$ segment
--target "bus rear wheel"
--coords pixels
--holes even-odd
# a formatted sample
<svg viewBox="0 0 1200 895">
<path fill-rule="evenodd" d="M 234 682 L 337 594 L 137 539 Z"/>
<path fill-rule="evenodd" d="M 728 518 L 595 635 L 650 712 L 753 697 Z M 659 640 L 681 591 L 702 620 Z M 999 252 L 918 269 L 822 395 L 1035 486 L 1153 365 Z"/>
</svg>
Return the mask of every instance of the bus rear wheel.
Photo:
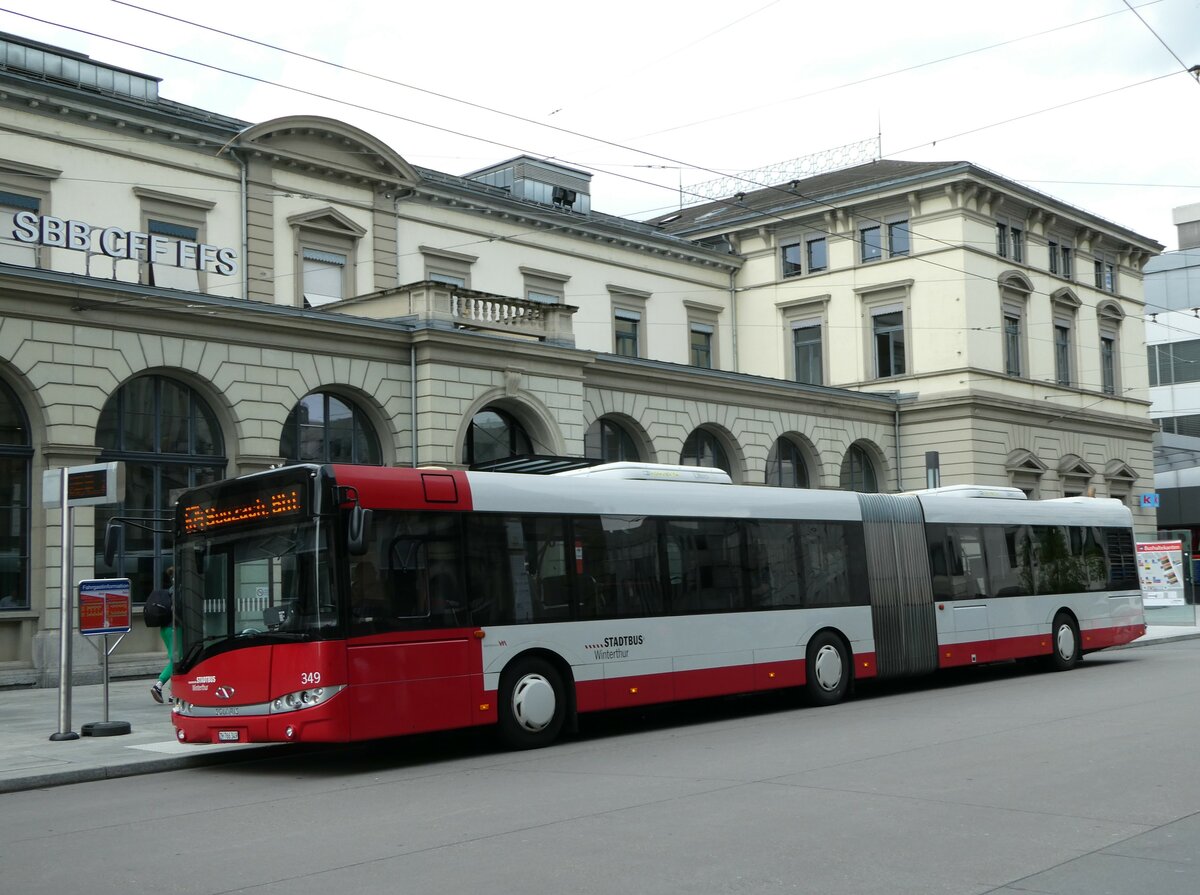
<svg viewBox="0 0 1200 895">
<path fill-rule="evenodd" d="M 566 717 L 567 703 L 561 675 L 551 663 L 535 656 L 519 660 L 503 673 L 501 680 L 499 710 L 499 729 L 502 740 L 511 748 L 526 749 L 547 746 L 556 740 L 562 729 Z"/>
<path fill-rule="evenodd" d="M 1064 671 L 1075 667 L 1079 662 L 1081 657 L 1080 638 L 1078 630 L 1072 617 L 1064 612 L 1059 612 L 1054 619 L 1052 627 L 1052 650 L 1050 660 L 1050 667 L 1056 671 Z"/>
<path fill-rule="evenodd" d="M 809 643 L 806 664 L 806 692 L 810 701 L 817 705 L 831 705 L 842 701 L 849 690 L 851 666 L 845 645 L 839 637 L 827 630 L 815 636 Z"/>
</svg>

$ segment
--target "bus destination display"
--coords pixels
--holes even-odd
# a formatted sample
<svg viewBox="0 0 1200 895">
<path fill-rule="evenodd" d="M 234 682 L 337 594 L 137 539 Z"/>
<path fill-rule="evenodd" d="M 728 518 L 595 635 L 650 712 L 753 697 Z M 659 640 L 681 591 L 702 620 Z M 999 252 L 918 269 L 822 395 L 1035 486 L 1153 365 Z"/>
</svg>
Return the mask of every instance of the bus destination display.
<svg viewBox="0 0 1200 895">
<path fill-rule="evenodd" d="M 183 531 L 188 534 L 250 523 L 265 523 L 284 517 L 299 515 L 302 510 L 301 490 L 294 487 L 268 493 L 251 494 L 205 503 L 192 504 L 183 508 Z"/>
</svg>

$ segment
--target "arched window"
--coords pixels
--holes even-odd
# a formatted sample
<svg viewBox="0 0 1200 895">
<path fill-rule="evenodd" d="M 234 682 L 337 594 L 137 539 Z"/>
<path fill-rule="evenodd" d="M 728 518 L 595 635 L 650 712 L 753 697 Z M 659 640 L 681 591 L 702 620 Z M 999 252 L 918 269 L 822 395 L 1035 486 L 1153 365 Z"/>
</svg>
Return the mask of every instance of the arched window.
<svg viewBox="0 0 1200 895">
<path fill-rule="evenodd" d="M 32 449 L 28 422 L 19 401 L 7 385 L 0 381 L 0 610 L 30 609 L 28 575 L 29 570 L 30 484 Z"/>
<path fill-rule="evenodd" d="M 290 413 L 284 425 L 280 443 L 280 455 L 289 462 L 340 463 L 367 465 L 382 465 L 379 440 L 374 429 L 361 409 L 347 400 L 326 392 L 313 392 L 301 399 Z"/>
<path fill-rule="evenodd" d="M 810 488 L 808 472 L 801 451 L 795 443 L 786 438 L 780 438 L 774 444 L 768 457 L 765 480 L 767 485 L 779 487 Z"/>
<path fill-rule="evenodd" d="M 533 453 L 530 438 L 520 423 L 510 413 L 498 408 L 485 408 L 473 416 L 467 432 L 463 455 L 463 464 L 472 466 L 520 455 Z"/>
<path fill-rule="evenodd" d="M 222 438 L 215 416 L 201 397 L 187 385 L 159 375 L 144 375 L 127 382 L 108 401 L 101 412 L 96 439 L 101 462 L 121 461 L 125 462 L 125 495 L 122 504 L 95 508 L 96 577 L 130 577 L 134 600 L 142 601 L 161 580 L 165 568 L 171 564 L 173 512 L 174 500 L 182 490 L 222 479 L 227 468 Z M 107 521 L 114 515 L 141 522 L 144 527 L 126 522 L 122 546 L 113 566 L 105 566 L 101 551 Z"/>
<path fill-rule="evenodd" d="M 841 467 L 840 486 L 843 490 L 855 491 L 869 493 L 875 493 L 879 491 L 876 472 L 869 454 L 864 448 L 857 444 L 852 444 L 848 450 Z"/>
<path fill-rule="evenodd" d="M 714 434 L 704 429 L 697 429 L 690 435 L 685 443 L 680 460 L 682 465 L 688 465 L 719 468 L 732 475 L 732 468 L 726 453 L 720 442 Z"/>
<path fill-rule="evenodd" d="M 602 418 L 593 422 L 585 434 L 584 449 L 585 457 L 606 462 L 637 461 L 641 459 L 636 442 L 624 427 L 609 418 Z"/>
</svg>

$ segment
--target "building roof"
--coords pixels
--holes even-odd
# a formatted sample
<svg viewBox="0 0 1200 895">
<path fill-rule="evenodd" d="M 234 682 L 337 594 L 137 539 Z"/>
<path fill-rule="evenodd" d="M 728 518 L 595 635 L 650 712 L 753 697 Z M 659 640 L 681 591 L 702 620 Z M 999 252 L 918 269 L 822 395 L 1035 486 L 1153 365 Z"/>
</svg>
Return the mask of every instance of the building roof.
<svg viewBox="0 0 1200 895">
<path fill-rule="evenodd" d="M 1058 209 L 1077 220 L 1101 227 L 1145 248 L 1161 251 L 1163 246 L 1156 241 L 1116 223 L 967 161 L 911 162 L 879 158 L 871 162 L 736 194 L 721 200 L 696 205 L 645 221 L 677 236 L 700 239 L 707 235 L 727 233 L 745 226 L 758 226 L 793 217 L 807 210 L 817 213 L 854 202 L 861 196 L 875 196 L 889 190 L 908 191 L 922 184 L 949 177 L 972 178 L 992 184 L 1030 204 Z"/>
<path fill-rule="evenodd" d="M 726 199 L 695 205 L 651 219 L 645 223 L 661 227 L 668 232 L 680 234 L 721 228 L 747 217 L 758 219 L 773 211 L 794 211 L 809 205 L 824 209 L 832 199 L 842 200 L 864 190 L 876 191 L 892 183 L 899 184 L 911 179 L 969 167 L 969 162 L 909 162 L 881 159 L 869 163 L 833 171 L 737 194 Z"/>
</svg>

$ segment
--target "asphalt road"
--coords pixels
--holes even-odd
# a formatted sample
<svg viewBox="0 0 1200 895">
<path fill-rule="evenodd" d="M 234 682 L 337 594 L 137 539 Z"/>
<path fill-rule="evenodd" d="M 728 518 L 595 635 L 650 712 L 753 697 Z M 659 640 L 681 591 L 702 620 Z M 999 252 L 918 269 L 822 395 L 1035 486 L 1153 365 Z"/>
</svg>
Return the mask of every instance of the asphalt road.
<svg viewBox="0 0 1200 895">
<path fill-rule="evenodd" d="M 546 751 L 507 753 L 479 732 L 446 734 L 0 796 L 0 890 L 8 895 L 43 893 L 334 893 L 771 893 L 1011 893 L 1180 895 L 1200 892 L 1200 640 L 1092 655 L 1075 671 L 1053 675 L 1010 665 L 863 688 L 856 699 L 834 708 L 810 709 L 780 697 L 727 700 L 589 719 L 578 736 Z"/>
</svg>

